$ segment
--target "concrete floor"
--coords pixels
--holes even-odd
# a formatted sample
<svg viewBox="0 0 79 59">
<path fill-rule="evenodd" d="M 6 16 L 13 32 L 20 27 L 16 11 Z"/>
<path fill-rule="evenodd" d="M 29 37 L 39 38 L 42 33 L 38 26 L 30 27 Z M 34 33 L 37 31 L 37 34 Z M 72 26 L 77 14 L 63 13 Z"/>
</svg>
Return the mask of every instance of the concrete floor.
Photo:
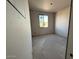
<svg viewBox="0 0 79 59">
<path fill-rule="evenodd" d="M 66 43 L 66 39 L 56 35 L 50 34 L 51 35 L 46 35 L 35 37 L 33 37 L 33 59 L 65 59 L 65 55 Z"/>
</svg>

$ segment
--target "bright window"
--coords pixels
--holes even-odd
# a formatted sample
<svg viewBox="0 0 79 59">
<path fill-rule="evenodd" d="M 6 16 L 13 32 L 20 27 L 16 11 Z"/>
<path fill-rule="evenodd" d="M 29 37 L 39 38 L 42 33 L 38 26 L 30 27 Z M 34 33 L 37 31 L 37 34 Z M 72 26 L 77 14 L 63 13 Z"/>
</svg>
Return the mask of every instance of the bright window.
<svg viewBox="0 0 79 59">
<path fill-rule="evenodd" d="M 39 15 L 39 23 L 40 27 L 48 27 L 48 15 Z"/>
</svg>

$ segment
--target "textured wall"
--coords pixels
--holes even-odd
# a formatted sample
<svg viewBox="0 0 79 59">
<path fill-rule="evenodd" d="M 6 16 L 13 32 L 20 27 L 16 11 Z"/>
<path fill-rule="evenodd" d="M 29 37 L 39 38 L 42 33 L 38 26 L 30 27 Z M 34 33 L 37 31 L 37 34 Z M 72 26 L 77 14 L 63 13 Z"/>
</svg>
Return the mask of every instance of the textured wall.
<svg viewBox="0 0 79 59">
<path fill-rule="evenodd" d="M 59 36 L 67 37 L 68 32 L 69 20 L 70 11 L 70 7 L 66 7 L 68 8 L 65 8 L 57 12 L 56 15 L 55 26 L 55 30 L 56 34 L 61 35 Z"/>
</svg>

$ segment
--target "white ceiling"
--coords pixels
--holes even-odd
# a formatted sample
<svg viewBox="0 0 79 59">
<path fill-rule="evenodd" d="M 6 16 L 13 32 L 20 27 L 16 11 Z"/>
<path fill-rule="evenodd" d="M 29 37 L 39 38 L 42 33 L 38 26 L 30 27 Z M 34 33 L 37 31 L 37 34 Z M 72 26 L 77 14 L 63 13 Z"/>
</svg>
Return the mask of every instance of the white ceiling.
<svg viewBox="0 0 79 59">
<path fill-rule="evenodd" d="M 70 5 L 71 0 L 29 0 L 29 5 L 31 10 L 41 11 L 48 12 L 55 12 L 66 7 Z M 50 5 L 50 4 L 52 1 L 53 5 Z"/>
</svg>

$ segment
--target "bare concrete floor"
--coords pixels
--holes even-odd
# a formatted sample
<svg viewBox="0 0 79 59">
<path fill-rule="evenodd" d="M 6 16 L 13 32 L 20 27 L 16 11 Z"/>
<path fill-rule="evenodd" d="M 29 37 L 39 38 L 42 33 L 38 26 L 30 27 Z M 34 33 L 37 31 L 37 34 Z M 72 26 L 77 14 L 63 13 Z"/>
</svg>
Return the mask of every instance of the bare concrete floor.
<svg viewBox="0 0 79 59">
<path fill-rule="evenodd" d="M 65 59 L 65 54 L 66 44 L 66 40 L 68 40 L 56 35 L 50 34 L 51 35 L 46 35 L 35 37 L 33 37 L 33 59 Z"/>
</svg>

